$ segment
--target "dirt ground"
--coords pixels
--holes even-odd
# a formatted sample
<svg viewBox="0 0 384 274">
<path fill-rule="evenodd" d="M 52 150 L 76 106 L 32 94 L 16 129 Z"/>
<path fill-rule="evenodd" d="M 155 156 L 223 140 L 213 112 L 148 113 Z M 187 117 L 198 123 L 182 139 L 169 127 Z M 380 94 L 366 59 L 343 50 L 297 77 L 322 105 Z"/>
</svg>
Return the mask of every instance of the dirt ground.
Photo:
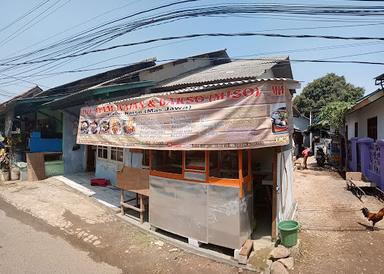
<svg viewBox="0 0 384 274">
<path fill-rule="evenodd" d="M 344 179 L 339 174 L 328 169 L 322 169 L 317 167 L 312 156 L 309 161 L 308 170 L 295 170 L 295 195 L 298 202 L 298 219 L 301 225 L 300 240 L 300 253 L 296 260 L 294 273 L 384 273 L 383 265 L 384 259 L 384 221 L 378 223 L 374 231 L 370 231 L 370 223 L 365 219 L 360 210 L 364 206 L 370 210 L 377 211 L 384 205 L 372 196 L 363 197 L 361 201 L 345 188 L 346 184 Z"/>
<path fill-rule="evenodd" d="M 8 216 L 32 227 L 38 231 L 44 232 L 63 239 L 80 250 L 88 252 L 90 258 L 96 262 L 104 263 L 117 268 L 123 273 L 238 273 L 240 268 L 217 262 L 207 258 L 201 257 L 179 249 L 152 235 L 144 232 L 136 227 L 117 218 L 111 210 L 99 204 L 95 201 L 75 191 L 55 179 L 48 179 L 41 182 L 19 182 L 0 186 L 0 207 Z"/>
<path fill-rule="evenodd" d="M 0 199 L 0 273 L 12 274 L 27 273 L 49 274 L 53 273 L 58 274 L 76 273 L 89 274 L 99 273 L 108 274 L 116 274 L 121 273 L 120 269 L 101 262 L 96 262 L 88 256 L 88 252 L 80 250 L 69 243 L 65 240 L 49 232 L 52 227 L 44 223 L 38 224 L 35 218 L 28 214 L 20 211 Z M 16 216 L 21 217 L 22 214 L 23 223 L 13 217 Z M 32 220 L 33 226 L 25 223 Z"/>
</svg>

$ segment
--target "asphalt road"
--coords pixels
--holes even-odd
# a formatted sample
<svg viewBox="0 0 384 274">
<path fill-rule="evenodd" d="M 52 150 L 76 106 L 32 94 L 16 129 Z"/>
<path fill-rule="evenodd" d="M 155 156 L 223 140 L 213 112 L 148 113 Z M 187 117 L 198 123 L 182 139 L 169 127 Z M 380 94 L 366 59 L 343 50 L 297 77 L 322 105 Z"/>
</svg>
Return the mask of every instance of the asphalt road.
<svg viewBox="0 0 384 274">
<path fill-rule="evenodd" d="M 83 273 L 121 273 L 121 270 L 105 263 L 95 262 L 89 257 L 87 253 L 76 248 L 63 239 L 51 233 L 49 225 L 39 224 L 27 224 L 34 220 L 31 218 L 27 218 L 22 214 L 18 214 L 17 209 L 8 206 L 2 200 L 0 203 L 0 273 L 12 274 L 29 273 Z M 24 218 L 29 220 L 22 220 Z"/>
</svg>

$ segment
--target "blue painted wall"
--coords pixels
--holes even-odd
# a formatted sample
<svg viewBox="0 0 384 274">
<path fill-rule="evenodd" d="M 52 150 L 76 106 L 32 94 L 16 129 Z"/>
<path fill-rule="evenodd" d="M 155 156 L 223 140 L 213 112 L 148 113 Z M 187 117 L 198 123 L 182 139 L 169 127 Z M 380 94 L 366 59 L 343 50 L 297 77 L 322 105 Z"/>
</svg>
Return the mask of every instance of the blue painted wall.
<svg viewBox="0 0 384 274">
<path fill-rule="evenodd" d="M 73 150 L 73 147 L 76 143 L 77 124 L 79 119 L 79 115 L 80 107 L 74 108 L 69 108 L 63 111 L 63 148 L 64 170 L 64 174 L 67 174 L 83 172 L 86 170 L 85 153 L 85 145 L 80 145 L 80 149 L 76 150 Z"/>
</svg>

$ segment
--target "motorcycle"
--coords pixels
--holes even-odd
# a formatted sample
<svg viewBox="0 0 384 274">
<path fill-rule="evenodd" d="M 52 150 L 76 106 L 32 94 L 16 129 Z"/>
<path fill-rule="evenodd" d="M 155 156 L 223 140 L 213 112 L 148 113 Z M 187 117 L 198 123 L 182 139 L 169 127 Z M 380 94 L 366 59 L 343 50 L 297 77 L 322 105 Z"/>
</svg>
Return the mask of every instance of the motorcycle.
<svg viewBox="0 0 384 274">
<path fill-rule="evenodd" d="M 317 147 L 316 156 L 316 161 L 318 166 L 323 167 L 324 167 L 326 159 L 326 156 L 324 152 L 323 148 L 319 147 L 318 149 Z"/>
</svg>

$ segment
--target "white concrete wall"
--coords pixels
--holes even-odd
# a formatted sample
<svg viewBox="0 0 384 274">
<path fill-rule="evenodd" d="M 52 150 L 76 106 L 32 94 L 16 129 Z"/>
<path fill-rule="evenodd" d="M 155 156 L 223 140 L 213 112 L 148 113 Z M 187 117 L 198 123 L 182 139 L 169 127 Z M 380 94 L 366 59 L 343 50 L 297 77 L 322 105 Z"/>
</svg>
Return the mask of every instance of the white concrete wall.
<svg viewBox="0 0 384 274">
<path fill-rule="evenodd" d="M 360 138 L 367 137 L 367 119 L 377 116 L 378 130 L 377 128 L 378 134 L 378 139 L 384 139 L 384 98 L 382 98 L 362 108 L 351 113 L 346 116 L 346 125 L 348 125 L 348 137 L 349 139 L 355 136 L 354 134 L 355 122 L 358 122 L 358 136 L 356 136 Z"/>
<path fill-rule="evenodd" d="M 114 186 L 116 183 L 116 173 L 119 169 L 119 164 L 116 162 L 104 159 L 98 158 L 96 159 L 96 163 L 95 176 L 98 178 L 102 178 L 110 180 L 110 181 Z"/>
<path fill-rule="evenodd" d="M 122 169 L 123 165 L 130 167 L 142 168 L 142 152 L 132 152 L 128 149 L 124 149 L 123 162 L 119 162 L 100 158 L 96 157 L 96 163 L 95 176 L 98 178 L 104 178 L 109 180 L 114 186 L 116 183 L 116 172 Z M 111 151 L 108 151 L 109 156 Z"/>
</svg>

